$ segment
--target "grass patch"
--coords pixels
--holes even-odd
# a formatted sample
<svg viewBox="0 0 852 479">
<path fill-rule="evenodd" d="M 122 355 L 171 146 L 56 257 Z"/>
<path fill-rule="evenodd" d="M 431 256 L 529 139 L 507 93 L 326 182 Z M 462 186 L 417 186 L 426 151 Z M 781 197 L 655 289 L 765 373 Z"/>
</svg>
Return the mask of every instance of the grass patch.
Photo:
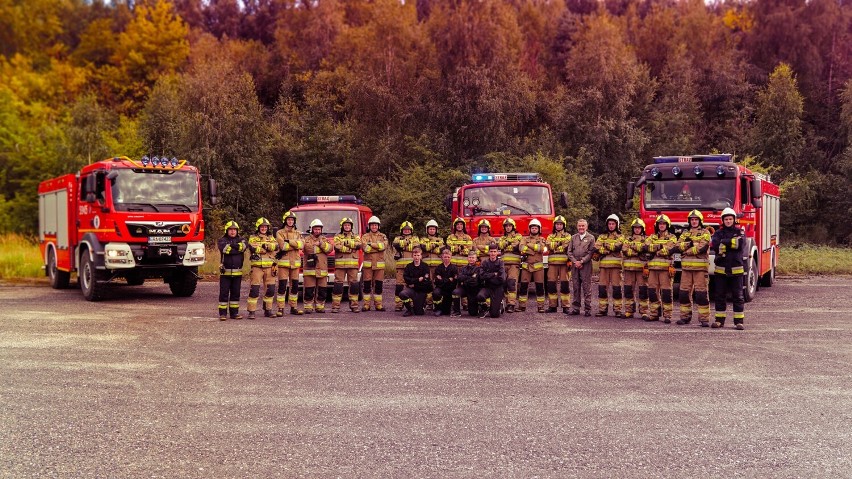
<svg viewBox="0 0 852 479">
<path fill-rule="evenodd" d="M 35 241 L 35 239 L 16 234 L 7 234 L 5 235 L 0 235 L 0 279 L 38 278 L 45 276 L 42 267 L 42 260 L 38 245 Z"/>
<path fill-rule="evenodd" d="M 852 275 L 852 248 L 845 247 L 801 244 L 791 246 L 785 245 L 779 250 L 777 274 L 824 275 Z"/>
</svg>

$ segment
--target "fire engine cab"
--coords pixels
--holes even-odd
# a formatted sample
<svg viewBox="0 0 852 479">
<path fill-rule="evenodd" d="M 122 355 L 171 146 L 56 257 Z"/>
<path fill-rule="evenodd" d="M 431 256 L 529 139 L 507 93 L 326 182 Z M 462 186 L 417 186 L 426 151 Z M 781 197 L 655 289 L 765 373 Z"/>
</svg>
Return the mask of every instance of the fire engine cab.
<svg viewBox="0 0 852 479">
<path fill-rule="evenodd" d="M 645 167 L 640 177 L 628 184 L 626 209 L 631 209 L 635 192 L 639 189 L 639 216 L 646 224 L 649 234 L 653 233 L 654 222 L 657 215 L 662 214 L 669 216 L 676 236 L 688 227 L 687 215 L 694 209 L 701 211 L 704 217 L 704 225 L 717 229 L 721 223 L 720 213 L 725 208 L 731 207 L 737 214 L 739 226 L 743 229 L 747 242 L 743 250 L 746 278 L 743 292 L 747 302 L 754 298 L 759 285 L 770 287 L 774 282 L 778 256 L 779 234 L 780 191 L 778 185 L 772 183 L 768 175 L 754 172 L 742 165 L 734 163 L 732 154 L 713 154 L 713 155 L 667 156 L 654 157 L 654 163 Z M 674 254 L 674 266 L 678 270 L 674 283 L 679 283 L 680 255 Z M 711 251 L 709 274 L 713 274 L 713 260 Z"/>
<path fill-rule="evenodd" d="M 41 182 L 38 188 L 39 202 L 39 232 L 40 248 L 46 272 L 54 289 L 68 288 L 72 272 L 76 272 L 85 299 L 94 301 L 103 299 L 108 282 L 124 277 L 129 285 L 140 285 L 148 278 L 163 278 L 175 296 L 187 297 L 195 293 L 198 267 L 205 262 L 204 229 L 199 171 L 184 160 L 145 156 L 138 161 L 125 157 L 116 157 L 87 165 L 76 174 L 68 174 Z M 208 181 L 212 204 L 216 204 L 216 183 L 212 179 Z"/>
<path fill-rule="evenodd" d="M 555 212 L 551 186 L 543 180 L 539 173 L 476 173 L 472 175 L 472 182 L 457 188 L 453 194 L 447 196 L 445 203 L 453 218 L 461 218 L 466 222 L 468 234 L 476 238 L 478 222 L 484 218 L 490 223 L 492 236 L 503 236 L 503 221 L 507 218 L 512 218 L 516 223 L 517 231 L 522 234 L 528 234 L 529 222 L 537 218 L 542 224 L 541 234 L 546 235 L 551 231 Z M 560 205 L 567 208 L 567 194 L 560 193 Z"/>
</svg>

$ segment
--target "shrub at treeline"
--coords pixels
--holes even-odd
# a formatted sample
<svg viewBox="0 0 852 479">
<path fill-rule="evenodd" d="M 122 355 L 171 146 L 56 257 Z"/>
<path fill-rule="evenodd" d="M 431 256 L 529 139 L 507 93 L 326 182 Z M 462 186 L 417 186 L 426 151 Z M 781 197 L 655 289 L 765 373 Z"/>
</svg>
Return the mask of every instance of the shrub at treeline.
<svg viewBox="0 0 852 479">
<path fill-rule="evenodd" d="M 219 180 L 222 202 L 208 213 L 209 230 L 216 231 L 226 217 L 248 225 L 260 214 L 275 220 L 303 194 L 360 194 L 389 226 L 409 217 L 420 228 L 432 216 L 445 226 L 451 221 L 441 202 L 444 196 L 476 170 L 537 170 L 570 197 L 569 221 L 587 215 L 595 230 L 610 212 L 623 212 L 624 184 L 654 155 L 729 152 L 769 173 L 783 185 L 783 234 L 813 241 L 852 242 L 852 140 L 852 3 L 831 0 L 730 2 L 621 0 L 483 0 L 244 0 L 0 0 L 0 229 L 33 234 L 37 220 L 36 185 L 41 180 L 116 154 L 138 157 L 146 153 L 182 157 Z"/>
</svg>

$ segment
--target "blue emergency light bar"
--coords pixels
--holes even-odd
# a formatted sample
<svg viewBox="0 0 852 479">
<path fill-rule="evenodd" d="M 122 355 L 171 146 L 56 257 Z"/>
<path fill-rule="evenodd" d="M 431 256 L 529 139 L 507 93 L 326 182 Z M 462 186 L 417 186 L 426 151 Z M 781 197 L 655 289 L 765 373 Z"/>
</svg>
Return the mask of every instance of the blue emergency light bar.
<svg viewBox="0 0 852 479">
<path fill-rule="evenodd" d="M 709 162 L 713 161 L 720 162 L 732 162 L 732 154 L 716 154 L 712 155 L 701 155 L 679 156 L 662 156 L 654 157 L 654 164 L 671 163 L 698 162 Z"/>
<path fill-rule="evenodd" d="M 334 196 L 301 196 L 299 200 L 299 204 L 333 203 L 340 203 L 363 204 L 363 201 L 354 195 L 336 195 Z"/>
<path fill-rule="evenodd" d="M 475 183 L 498 182 L 504 181 L 517 182 L 527 181 L 538 182 L 542 181 L 541 175 L 537 173 L 477 173 L 472 175 L 472 181 Z"/>
<path fill-rule="evenodd" d="M 175 169 L 183 167 L 188 162 L 185 160 L 179 160 L 174 157 L 170 159 L 165 156 L 161 158 L 157 156 L 143 156 L 138 163 L 125 157 L 119 157 L 113 158 L 113 161 L 124 158 L 139 166 L 140 165 L 145 168 L 173 168 Z"/>
</svg>

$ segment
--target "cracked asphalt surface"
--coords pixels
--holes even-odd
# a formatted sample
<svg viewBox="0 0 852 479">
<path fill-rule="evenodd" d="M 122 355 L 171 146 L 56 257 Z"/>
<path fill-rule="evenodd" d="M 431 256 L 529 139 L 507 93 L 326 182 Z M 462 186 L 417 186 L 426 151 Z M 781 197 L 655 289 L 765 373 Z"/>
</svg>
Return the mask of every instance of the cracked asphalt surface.
<svg viewBox="0 0 852 479">
<path fill-rule="evenodd" d="M 141 287 L 117 287 L 107 302 L 86 303 L 77 289 L 56 292 L 45 285 L 0 284 L 0 477 L 762 477 L 852 477 L 852 304 L 847 300 L 852 277 L 785 277 L 746 306 L 746 331 L 720 330 L 620 319 L 525 313 L 492 320 L 421 317 L 406 320 L 394 312 L 307 316 L 221 322 L 216 319 L 217 283 L 203 282 L 193 298 L 173 298 L 166 287 L 153 281 Z"/>
</svg>

